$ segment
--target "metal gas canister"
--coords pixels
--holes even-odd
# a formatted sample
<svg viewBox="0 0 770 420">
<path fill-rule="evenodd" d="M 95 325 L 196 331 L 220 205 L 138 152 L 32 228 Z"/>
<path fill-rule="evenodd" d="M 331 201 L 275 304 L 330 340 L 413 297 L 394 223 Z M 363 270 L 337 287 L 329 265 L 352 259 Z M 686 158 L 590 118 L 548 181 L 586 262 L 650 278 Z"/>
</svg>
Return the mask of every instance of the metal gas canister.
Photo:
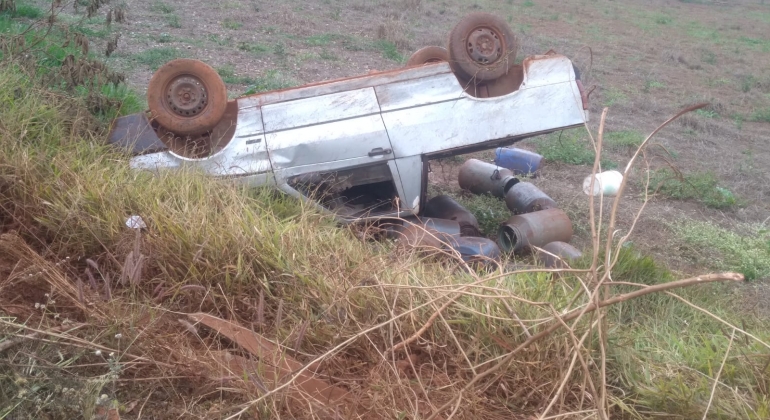
<svg viewBox="0 0 770 420">
<path fill-rule="evenodd" d="M 553 208 L 524 214 L 515 215 L 502 224 L 498 231 L 498 242 L 503 252 L 527 252 L 532 250 L 532 246 L 541 247 L 553 241 L 569 242 L 573 233 L 572 223 L 565 212 L 557 208 Z"/>
</svg>

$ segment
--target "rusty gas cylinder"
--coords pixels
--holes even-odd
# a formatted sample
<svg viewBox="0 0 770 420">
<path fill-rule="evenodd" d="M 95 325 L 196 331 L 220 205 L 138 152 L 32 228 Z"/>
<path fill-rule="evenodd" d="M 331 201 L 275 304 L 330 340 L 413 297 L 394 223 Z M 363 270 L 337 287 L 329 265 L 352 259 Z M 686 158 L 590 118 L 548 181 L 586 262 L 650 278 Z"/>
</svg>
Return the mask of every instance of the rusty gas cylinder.
<svg viewBox="0 0 770 420">
<path fill-rule="evenodd" d="M 449 196 L 445 195 L 440 195 L 431 199 L 426 203 L 423 216 L 451 220 L 458 222 L 460 226 L 462 236 L 480 236 L 479 225 L 475 216 Z"/>
<path fill-rule="evenodd" d="M 421 218 L 418 223 L 412 223 L 407 221 L 393 234 L 397 238 L 399 246 L 404 246 L 408 248 L 419 248 L 425 251 L 432 251 L 437 252 L 451 248 L 453 241 L 460 238 L 460 226 L 457 222 L 449 220 Z"/>
<path fill-rule="evenodd" d="M 557 208 L 553 208 L 544 210 L 512 216 L 498 229 L 498 243 L 504 252 L 530 252 L 532 246 L 541 247 L 553 241 L 569 242 L 573 233 L 571 221 L 565 212 Z"/>
<path fill-rule="evenodd" d="M 476 159 L 469 159 L 460 167 L 458 178 L 459 186 L 463 189 L 468 190 L 476 194 L 490 193 L 494 196 L 499 197 L 504 197 L 506 191 L 519 181 L 510 170 Z"/>
<path fill-rule="evenodd" d="M 541 247 L 541 251 L 537 252 L 537 259 L 541 261 L 547 268 L 564 268 L 566 262 L 575 259 L 580 258 L 582 255 L 581 251 L 566 242 L 556 241 L 547 244 Z"/>
<path fill-rule="evenodd" d="M 533 212 L 557 207 L 556 202 L 530 182 L 519 182 L 508 189 L 505 195 L 505 201 L 508 208 L 515 214 L 520 214 Z"/>
<path fill-rule="evenodd" d="M 499 260 L 501 253 L 498 245 L 493 241 L 487 238 L 479 237 L 469 237 L 453 237 L 449 239 L 449 243 L 453 249 L 459 253 L 462 259 L 466 262 L 479 262 L 486 263 Z"/>
</svg>

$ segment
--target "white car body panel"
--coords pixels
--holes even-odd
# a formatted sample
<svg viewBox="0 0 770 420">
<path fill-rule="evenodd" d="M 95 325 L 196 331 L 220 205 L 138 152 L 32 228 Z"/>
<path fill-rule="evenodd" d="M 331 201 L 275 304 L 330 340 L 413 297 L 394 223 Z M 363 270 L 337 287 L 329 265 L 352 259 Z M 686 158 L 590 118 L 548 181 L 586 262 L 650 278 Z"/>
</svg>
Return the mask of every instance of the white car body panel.
<svg viewBox="0 0 770 420">
<path fill-rule="evenodd" d="M 238 98 L 235 134 L 226 146 L 210 156 L 199 159 L 186 158 L 167 150 L 132 157 L 131 165 L 136 168 L 155 169 L 171 169 L 194 166 L 215 177 L 232 177 L 251 184 L 275 184 L 286 193 L 305 198 L 288 184 L 290 178 L 300 175 L 344 170 L 387 163 L 399 200 L 396 216 L 419 212 L 424 192 L 424 161 L 432 157 L 457 154 L 505 145 L 530 136 L 583 125 L 588 119 L 571 61 L 558 53 L 526 58 L 523 64 L 523 81 L 517 90 L 503 96 L 480 98 L 467 94 L 447 63 L 440 63 Z"/>
</svg>

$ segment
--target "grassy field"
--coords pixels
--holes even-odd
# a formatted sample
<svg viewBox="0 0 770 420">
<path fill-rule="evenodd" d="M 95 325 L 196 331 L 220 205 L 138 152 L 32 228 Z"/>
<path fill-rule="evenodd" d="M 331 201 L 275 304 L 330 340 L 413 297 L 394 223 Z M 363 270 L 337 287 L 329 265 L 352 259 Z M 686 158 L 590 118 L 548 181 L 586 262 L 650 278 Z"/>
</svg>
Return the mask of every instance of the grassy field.
<svg viewBox="0 0 770 420">
<path fill-rule="evenodd" d="M 424 419 L 575 418 L 770 419 L 770 199 L 770 117 L 770 5 L 758 2 L 588 0 L 560 1 L 353 0 L 184 2 L 175 0 L 120 4 L 57 2 L 55 25 L 49 28 L 50 1 L 0 1 L 0 418 L 28 419 L 119 418 L 319 418 L 324 404 L 307 402 L 292 386 L 275 393 L 269 361 L 187 316 L 201 311 L 239 324 L 272 341 L 282 355 L 351 394 L 334 408 L 342 418 Z M 593 135 L 603 108 L 609 107 L 601 167 L 623 167 L 647 134 L 685 105 L 706 100 L 710 104 L 665 128 L 645 151 L 619 204 L 610 247 L 605 248 L 611 202 L 604 203 L 601 242 L 593 243 L 590 202 L 580 188 L 596 157 L 585 129 L 529 139 L 519 146 L 542 153 L 547 161 L 535 183 L 566 209 L 575 227 L 575 243 L 586 252 L 573 273 L 471 269 L 457 260 L 408 251 L 391 242 L 373 241 L 370 230 L 337 227 L 333 221 L 274 191 L 211 182 L 197 172 L 151 175 L 131 171 L 126 157 L 104 145 L 106 127 L 115 116 L 143 110 L 146 85 L 153 71 L 174 57 L 199 58 L 215 67 L 234 96 L 402 66 L 409 54 L 424 45 L 444 45 L 449 30 L 465 12 L 487 10 L 506 17 L 521 40 L 520 57 L 553 49 L 574 59 L 590 88 Z M 431 191 L 453 194 L 475 212 L 489 236 L 509 213 L 499 200 L 466 194 L 455 183 L 461 157 L 433 163 Z M 701 284 L 663 291 L 680 279 L 717 271 L 739 271 L 748 281 Z M 129 215 L 141 215 L 148 228 L 137 232 L 124 224 Z M 614 303 L 595 311 L 589 309 L 597 301 Z M 489 160 L 490 151 L 472 155 Z M 619 242 L 633 225 L 633 236 Z M 108 42 L 118 43 L 106 57 Z"/>
</svg>

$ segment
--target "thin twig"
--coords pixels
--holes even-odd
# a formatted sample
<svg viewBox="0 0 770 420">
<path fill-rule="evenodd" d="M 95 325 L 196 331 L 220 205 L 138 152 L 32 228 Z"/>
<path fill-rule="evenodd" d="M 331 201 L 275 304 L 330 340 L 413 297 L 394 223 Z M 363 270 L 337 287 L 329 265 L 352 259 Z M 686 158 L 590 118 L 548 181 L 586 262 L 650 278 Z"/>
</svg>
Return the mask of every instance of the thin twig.
<svg viewBox="0 0 770 420">
<path fill-rule="evenodd" d="M 735 335 L 736 330 L 733 328 L 729 343 L 727 348 L 722 362 L 714 380 L 714 383 L 712 388 L 710 397 L 705 411 L 703 416 L 703 420 L 706 420 L 711 405 L 714 397 L 721 373 L 725 365 L 733 343 Z"/>
<path fill-rule="evenodd" d="M 570 321 L 581 316 L 586 313 L 592 312 L 599 308 L 611 305 L 653 293 L 666 291 L 672 289 L 691 286 L 697 284 L 726 281 L 744 281 L 744 276 L 739 273 L 728 272 L 724 273 L 701 276 L 646 287 L 640 290 L 613 297 L 598 304 L 592 303 L 581 309 L 574 310 L 561 317 L 563 322 Z M 563 323 L 557 322 L 548 328 L 526 340 L 498 362 L 496 365 L 477 375 L 462 388 L 460 392 L 465 392 L 481 380 L 497 371 L 512 361 L 515 355 L 535 342 L 549 335 L 562 327 Z M 442 407 L 432 413 L 426 420 L 432 419 L 455 403 L 456 397 L 446 402 Z"/>
</svg>

